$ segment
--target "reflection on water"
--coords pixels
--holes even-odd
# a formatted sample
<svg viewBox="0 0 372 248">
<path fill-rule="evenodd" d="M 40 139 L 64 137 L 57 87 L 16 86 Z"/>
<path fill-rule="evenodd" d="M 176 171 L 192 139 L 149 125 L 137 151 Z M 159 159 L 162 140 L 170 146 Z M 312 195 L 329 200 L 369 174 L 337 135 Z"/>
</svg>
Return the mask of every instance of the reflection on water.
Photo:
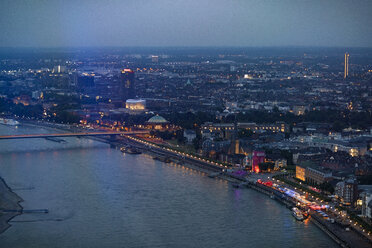
<svg viewBox="0 0 372 248">
<path fill-rule="evenodd" d="M 67 143 L 59 143 L 42 139 L 0 141 L 0 174 L 8 183 L 25 200 L 22 204 L 25 209 L 48 208 L 49 214 L 22 214 L 11 221 L 12 227 L 0 236 L 0 247 L 285 247 L 335 247 L 334 243 L 311 223 L 302 223 L 295 220 L 288 209 L 264 195 L 248 189 L 235 189 L 225 181 L 208 178 L 205 173 L 174 163 L 167 164 L 153 160 L 148 154 L 138 155 L 123 154 L 105 144 L 88 139 L 66 138 Z M 22 126 L 15 130 L 0 125 L 0 134 L 8 134 L 13 131 L 19 133 L 35 133 L 47 130 Z"/>
</svg>

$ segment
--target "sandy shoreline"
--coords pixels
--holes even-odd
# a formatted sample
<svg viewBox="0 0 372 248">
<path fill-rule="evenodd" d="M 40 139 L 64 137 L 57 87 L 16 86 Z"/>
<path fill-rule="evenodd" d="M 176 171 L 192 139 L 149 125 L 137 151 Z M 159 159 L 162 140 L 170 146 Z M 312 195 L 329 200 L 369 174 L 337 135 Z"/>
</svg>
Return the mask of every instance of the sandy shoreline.
<svg viewBox="0 0 372 248">
<path fill-rule="evenodd" d="M 17 194 L 13 192 L 9 186 L 6 183 L 3 178 L 0 177 L 0 234 L 4 232 L 6 230 L 11 226 L 8 222 L 13 218 L 18 215 L 21 213 L 13 212 L 8 213 L 4 213 L 1 211 L 5 209 L 10 210 L 21 210 L 23 209 L 21 205 L 20 204 L 23 200 Z"/>
</svg>

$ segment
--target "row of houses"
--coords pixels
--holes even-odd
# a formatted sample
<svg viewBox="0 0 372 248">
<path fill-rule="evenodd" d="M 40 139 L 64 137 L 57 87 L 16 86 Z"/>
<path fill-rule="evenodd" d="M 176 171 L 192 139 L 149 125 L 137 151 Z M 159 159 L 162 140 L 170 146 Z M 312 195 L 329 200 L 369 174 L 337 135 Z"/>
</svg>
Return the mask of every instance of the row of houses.
<svg viewBox="0 0 372 248">
<path fill-rule="evenodd" d="M 201 127 L 201 131 L 203 138 L 213 138 L 217 137 L 219 138 L 228 139 L 232 136 L 235 131 L 235 127 L 234 123 L 219 123 L 205 122 Z M 260 132 L 265 131 L 279 133 L 285 133 L 289 132 L 289 127 L 286 123 L 282 122 L 277 122 L 269 124 L 258 124 L 251 122 L 253 123 L 237 123 L 236 126 L 238 130 L 249 130 L 253 132 Z"/>
</svg>

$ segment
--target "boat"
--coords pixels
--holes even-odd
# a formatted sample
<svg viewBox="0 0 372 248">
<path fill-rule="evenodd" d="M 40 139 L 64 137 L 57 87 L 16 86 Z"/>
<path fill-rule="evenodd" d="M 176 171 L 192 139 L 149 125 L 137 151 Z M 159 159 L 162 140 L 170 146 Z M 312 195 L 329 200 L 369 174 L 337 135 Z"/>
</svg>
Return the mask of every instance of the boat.
<svg viewBox="0 0 372 248">
<path fill-rule="evenodd" d="M 142 152 L 135 148 L 129 147 L 122 147 L 121 146 L 120 151 L 124 153 L 135 154 L 141 154 Z"/>
<path fill-rule="evenodd" d="M 12 119 L 0 118 L 0 124 L 7 125 L 16 126 L 20 124 L 18 121 Z"/>
<path fill-rule="evenodd" d="M 292 210 L 292 215 L 297 219 L 295 220 L 302 221 L 304 220 L 304 215 L 303 217 L 302 211 L 295 207 L 293 207 Z"/>
<path fill-rule="evenodd" d="M 156 156 L 152 158 L 155 160 L 156 160 L 166 163 L 170 163 L 171 161 L 169 157 L 158 157 Z"/>
<path fill-rule="evenodd" d="M 220 175 L 222 173 L 218 172 L 214 172 L 216 173 L 210 173 L 208 176 L 208 177 L 213 178 L 214 178 Z"/>
</svg>

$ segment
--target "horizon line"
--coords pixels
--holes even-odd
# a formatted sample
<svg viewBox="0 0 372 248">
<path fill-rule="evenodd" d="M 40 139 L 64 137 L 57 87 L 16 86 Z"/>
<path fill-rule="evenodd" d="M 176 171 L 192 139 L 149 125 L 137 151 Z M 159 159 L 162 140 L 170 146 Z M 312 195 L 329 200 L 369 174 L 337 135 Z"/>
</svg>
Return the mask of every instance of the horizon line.
<svg viewBox="0 0 372 248">
<path fill-rule="evenodd" d="M 103 49 L 108 48 L 112 49 L 135 48 L 191 48 L 189 49 L 196 48 L 230 48 L 234 49 L 241 48 L 336 48 L 343 49 L 341 48 L 348 49 L 372 49 L 372 46 L 320 46 L 312 45 L 314 46 L 308 45 L 289 45 L 267 46 L 243 46 L 245 45 L 240 46 L 218 45 L 199 45 L 183 46 L 179 45 L 159 46 L 156 45 L 152 46 L 132 46 L 126 46 L 39 46 L 41 47 L 33 46 L 0 46 L 0 49 L 86 49 L 99 48 Z"/>
</svg>

